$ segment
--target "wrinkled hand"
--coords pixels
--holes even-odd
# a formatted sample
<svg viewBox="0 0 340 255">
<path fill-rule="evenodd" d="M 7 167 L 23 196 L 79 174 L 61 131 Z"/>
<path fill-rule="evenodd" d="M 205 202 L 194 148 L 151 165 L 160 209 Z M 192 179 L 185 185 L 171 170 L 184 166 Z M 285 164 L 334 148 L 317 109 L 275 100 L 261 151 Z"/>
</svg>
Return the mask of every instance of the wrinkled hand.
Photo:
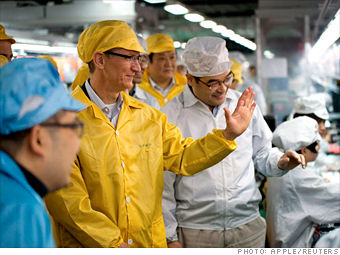
<svg viewBox="0 0 340 255">
<path fill-rule="evenodd" d="M 117 248 L 128 248 L 128 245 L 124 242 Z"/>
<path fill-rule="evenodd" d="M 278 162 L 278 167 L 283 170 L 290 170 L 301 164 L 304 169 L 306 166 L 306 164 L 305 159 L 303 155 L 291 150 L 287 150 L 281 157 L 279 161 Z"/>
<path fill-rule="evenodd" d="M 244 91 L 238 101 L 237 107 L 232 115 L 229 110 L 230 109 L 224 108 L 226 121 L 227 125 L 226 129 L 223 132 L 224 137 L 228 140 L 233 140 L 244 132 L 248 127 L 252 117 L 256 104 L 253 100 L 254 100 L 255 94 L 253 91 L 252 87 L 250 87 Z"/>
<path fill-rule="evenodd" d="M 170 242 L 166 245 L 168 245 L 168 248 L 183 248 L 181 244 L 177 241 L 172 241 L 174 242 Z"/>
</svg>

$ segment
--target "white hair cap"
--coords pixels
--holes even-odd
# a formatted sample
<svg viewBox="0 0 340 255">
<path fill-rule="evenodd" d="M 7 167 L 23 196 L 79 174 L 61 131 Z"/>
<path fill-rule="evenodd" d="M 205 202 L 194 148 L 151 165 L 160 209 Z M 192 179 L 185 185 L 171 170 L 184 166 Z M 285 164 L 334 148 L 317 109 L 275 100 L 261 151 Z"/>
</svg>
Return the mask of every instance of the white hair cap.
<svg viewBox="0 0 340 255">
<path fill-rule="evenodd" d="M 318 117 L 324 120 L 325 120 L 329 119 L 329 115 L 326 106 L 326 102 L 325 98 L 323 94 L 318 93 L 316 94 L 311 94 L 313 95 L 298 98 L 294 101 L 295 107 L 295 112 L 301 114 L 309 114 L 313 113 L 314 114 Z"/>
<path fill-rule="evenodd" d="M 274 132 L 272 142 L 275 146 L 280 148 L 284 150 L 284 151 L 288 150 L 299 151 L 302 147 L 307 146 L 313 143 L 319 139 L 320 142 L 321 138 L 318 132 L 318 123 L 313 119 L 309 117 L 305 116 L 301 116 L 284 122 L 277 127 Z"/>
<path fill-rule="evenodd" d="M 229 51 L 229 58 L 231 58 L 238 62 L 239 64 L 243 65 L 243 63 L 247 61 L 247 60 L 244 55 L 245 54 L 243 54 L 239 51 Z"/>
<path fill-rule="evenodd" d="M 221 74 L 228 71 L 233 63 L 229 61 L 228 52 L 225 40 L 217 37 L 197 37 L 190 39 L 187 43 L 183 53 L 183 60 L 188 69 L 188 73 L 194 76 L 199 77 L 213 76 Z"/>
</svg>

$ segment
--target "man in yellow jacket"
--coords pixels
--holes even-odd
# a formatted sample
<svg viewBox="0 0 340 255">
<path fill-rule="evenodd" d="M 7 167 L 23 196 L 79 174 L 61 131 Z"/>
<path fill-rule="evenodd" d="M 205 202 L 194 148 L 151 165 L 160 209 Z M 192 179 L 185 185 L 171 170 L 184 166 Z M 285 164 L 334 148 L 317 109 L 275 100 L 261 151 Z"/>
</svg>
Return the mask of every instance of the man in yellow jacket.
<svg viewBox="0 0 340 255">
<path fill-rule="evenodd" d="M 77 46 L 79 57 L 89 66 L 90 78 L 84 85 L 76 87 L 72 95 L 77 99 L 87 105 L 86 109 L 80 112 L 79 119 L 85 123 L 84 135 L 81 142 L 81 147 L 73 167 L 70 186 L 48 196 L 45 201 L 53 219 L 56 242 L 59 247 L 167 247 L 161 206 L 163 183 L 163 171 L 168 170 L 181 175 L 192 175 L 220 161 L 237 148 L 234 139 L 248 127 L 255 106 L 253 102 L 254 94 L 251 89 L 245 90 L 233 115 L 226 108 L 226 130 L 213 130 L 213 132 L 196 141 L 191 138 L 184 139 L 177 127 L 167 122 L 166 116 L 159 111 L 121 92 L 131 88 L 135 72 L 140 72 L 140 53 L 145 51 L 140 45 L 133 30 L 124 21 L 102 21 L 87 28 L 81 35 Z"/>
<path fill-rule="evenodd" d="M 176 53 L 173 40 L 169 35 L 157 33 L 152 35 L 147 38 L 147 45 L 149 57 L 149 65 L 143 76 L 142 82 L 138 86 L 158 100 L 158 102 L 161 108 L 173 98 L 182 92 L 187 81 L 186 78 L 176 71 Z"/>
</svg>

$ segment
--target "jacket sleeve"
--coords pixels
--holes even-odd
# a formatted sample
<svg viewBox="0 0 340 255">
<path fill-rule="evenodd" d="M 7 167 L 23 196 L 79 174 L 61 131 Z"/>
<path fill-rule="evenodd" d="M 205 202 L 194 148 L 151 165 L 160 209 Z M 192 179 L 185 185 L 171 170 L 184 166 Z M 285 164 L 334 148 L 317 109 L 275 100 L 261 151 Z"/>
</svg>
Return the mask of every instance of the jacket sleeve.
<svg viewBox="0 0 340 255">
<path fill-rule="evenodd" d="M 180 175 L 189 176 L 201 171 L 219 162 L 236 149 L 236 142 L 227 140 L 223 135 L 222 130 L 213 130 L 213 133 L 208 133 L 205 137 L 195 140 L 192 138 L 183 138 L 179 129 L 174 125 L 168 122 L 166 115 L 162 114 L 163 130 L 163 149 L 164 169 L 168 170 Z"/>
<path fill-rule="evenodd" d="M 294 178 L 296 192 L 298 195 L 302 207 L 304 211 L 309 217 L 310 221 L 319 224 L 336 223 L 340 222 L 340 183 L 326 183 L 323 178 L 313 173 L 308 172 L 308 168 L 301 170 L 297 173 L 299 178 Z"/>
<path fill-rule="evenodd" d="M 62 225 L 70 233 L 85 247 L 119 247 L 123 242 L 118 226 L 111 221 L 106 215 L 92 208 L 88 193 L 79 166 L 78 158 L 73 165 L 73 171 L 71 175 L 72 180 L 70 186 L 67 187 L 46 196 L 45 201 L 48 209 L 55 222 Z"/>
<path fill-rule="evenodd" d="M 164 174 L 164 185 L 162 203 L 163 214 L 164 222 L 166 230 L 166 236 L 167 242 L 170 242 L 178 240 L 177 233 L 177 227 L 178 225 L 176 217 L 176 207 L 175 186 L 176 176 L 174 173 L 166 171 Z"/>
<path fill-rule="evenodd" d="M 283 175 L 287 173 L 287 171 L 279 169 L 277 165 L 279 160 L 283 153 L 276 148 L 272 148 L 272 133 L 264 119 L 258 107 L 256 106 L 253 119 L 250 125 L 252 129 L 253 135 L 252 139 L 253 153 L 253 160 L 256 170 L 266 176 L 271 177 L 278 177 Z"/>
</svg>

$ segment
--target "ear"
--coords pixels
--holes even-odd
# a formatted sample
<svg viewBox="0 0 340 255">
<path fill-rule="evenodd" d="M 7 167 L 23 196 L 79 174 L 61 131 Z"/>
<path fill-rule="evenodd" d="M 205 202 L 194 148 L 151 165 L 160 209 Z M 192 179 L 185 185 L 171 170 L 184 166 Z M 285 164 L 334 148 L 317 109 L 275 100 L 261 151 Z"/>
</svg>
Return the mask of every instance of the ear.
<svg viewBox="0 0 340 255">
<path fill-rule="evenodd" d="M 104 70 L 104 62 L 105 64 L 104 54 L 99 52 L 95 52 L 93 56 L 93 61 L 96 67 L 97 68 L 102 70 L 103 68 Z"/>
<path fill-rule="evenodd" d="M 188 85 L 191 86 L 192 86 L 192 85 L 194 78 L 193 76 L 187 73 L 186 76 Z"/>
<path fill-rule="evenodd" d="M 39 125 L 35 125 L 37 126 L 32 127 L 28 139 L 29 145 L 28 145 L 31 152 L 39 156 L 43 156 L 46 154 L 47 130 L 43 130 Z"/>
<path fill-rule="evenodd" d="M 301 149 L 301 154 L 305 155 L 307 151 L 307 149 L 304 145 Z"/>
</svg>

